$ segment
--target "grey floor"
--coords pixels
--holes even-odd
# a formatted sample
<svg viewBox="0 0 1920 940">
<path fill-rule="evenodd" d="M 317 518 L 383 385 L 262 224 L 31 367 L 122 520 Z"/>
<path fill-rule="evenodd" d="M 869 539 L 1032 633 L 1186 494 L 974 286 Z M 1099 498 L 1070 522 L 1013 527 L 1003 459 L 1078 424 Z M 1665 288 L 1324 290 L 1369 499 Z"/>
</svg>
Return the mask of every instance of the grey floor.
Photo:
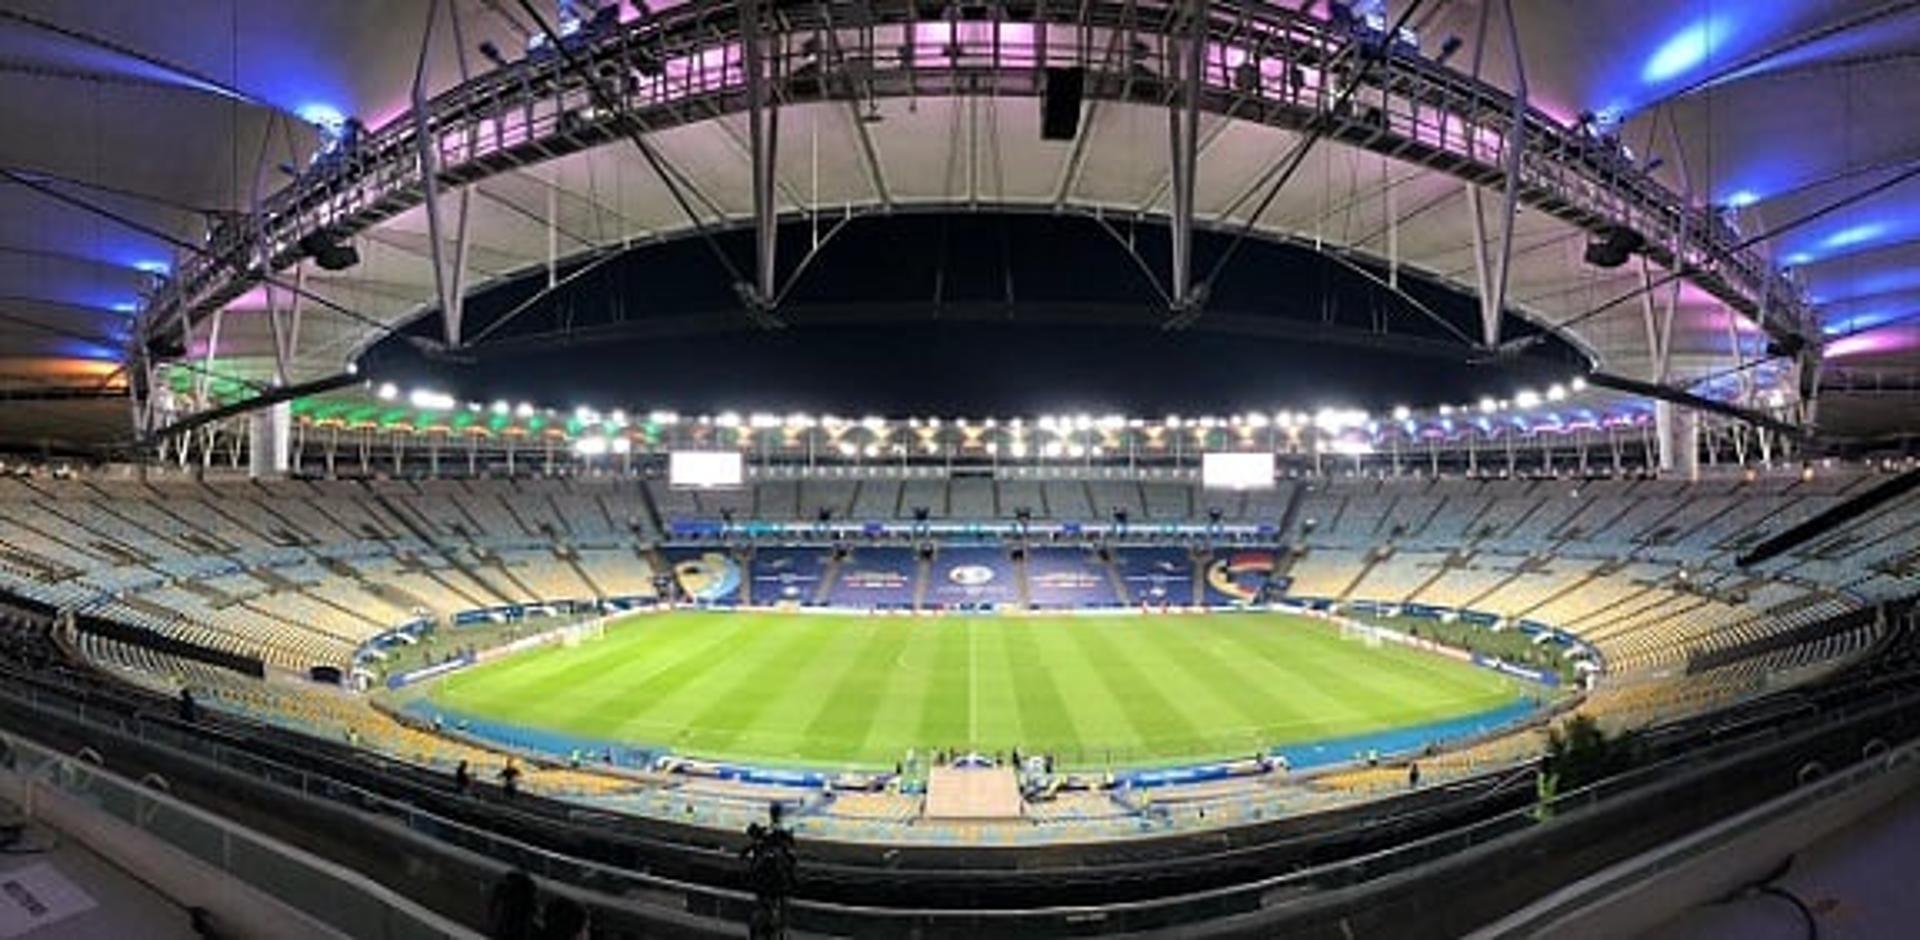
<svg viewBox="0 0 1920 940">
<path fill-rule="evenodd" d="M 90 940 L 112 938 L 140 938 L 144 940 L 189 940 L 196 936 L 183 909 L 84 847 L 40 826 L 30 827 L 22 843 L 0 852 L 0 883 L 9 875 L 44 863 L 90 898 L 94 906 L 89 910 L 15 934 L 6 933 L 5 922 L 0 920 L 0 938 L 20 937 L 29 940 Z"/>
<path fill-rule="evenodd" d="M 1920 791 L 1913 792 L 1799 852 L 1784 875 L 1772 883 L 1787 894 L 1751 892 L 1691 911 L 1647 935 L 1654 940 L 1789 940 L 1813 936 L 1833 940 L 1920 936 Z"/>
</svg>

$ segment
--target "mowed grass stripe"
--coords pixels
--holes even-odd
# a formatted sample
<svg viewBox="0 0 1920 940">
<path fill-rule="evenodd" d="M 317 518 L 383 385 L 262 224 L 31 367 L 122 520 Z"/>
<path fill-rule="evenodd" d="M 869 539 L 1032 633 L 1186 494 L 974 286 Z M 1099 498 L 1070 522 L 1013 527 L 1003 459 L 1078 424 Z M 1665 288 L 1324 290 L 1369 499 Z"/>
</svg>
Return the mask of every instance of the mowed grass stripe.
<svg viewBox="0 0 1920 940">
<path fill-rule="evenodd" d="M 1074 723 L 1076 711 L 1062 696 L 1034 634 L 1051 626 L 1038 626 L 1024 620 L 1012 619 L 1003 626 L 1000 646 L 1013 694 L 1017 700 L 1019 719 L 1019 740 L 1009 746 L 1032 752 L 1056 751 L 1079 746 L 1081 741 L 1089 739 Z"/>
<path fill-rule="evenodd" d="M 766 739 L 787 741 L 786 748 L 804 751 L 833 743 L 836 739 L 831 733 L 821 738 L 809 733 L 810 726 L 834 695 L 843 694 L 840 688 L 874 634 L 871 621 L 836 621 L 817 628 L 817 645 L 790 664 L 795 674 L 814 677 L 812 682 L 792 682 L 783 677 L 769 686 L 757 711 L 746 717 L 740 731 L 740 741 Z"/>
<path fill-rule="evenodd" d="M 744 619 L 701 631 L 696 624 L 675 624 L 672 629 L 656 631 L 634 629 L 632 642 L 602 651 L 590 649 L 592 641 L 575 650 L 600 670 L 569 670 L 548 686 L 547 714 L 563 708 L 585 716 L 607 730 L 615 729 L 643 710 L 643 704 L 661 694 L 654 680 L 691 664 L 717 665 L 723 662 L 743 631 L 753 628 L 750 620 Z M 609 634 L 608 642 L 618 635 Z"/>
<path fill-rule="evenodd" d="M 1264 713 L 1257 699 L 1258 684 L 1239 681 L 1233 673 L 1199 656 L 1198 651 L 1182 643 L 1185 630 L 1178 626 L 1163 630 L 1143 626 L 1144 620 L 1117 621 L 1110 629 L 1117 649 L 1144 674 L 1152 675 L 1199 733 L 1187 744 L 1170 744 L 1168 752 L 1176 755 L 1242 753 L 1261 746 L 1262 729 L 1273 717 Z"/>
<path fill-rule="evenodd" d="M 730 682 L 713 689 L 704 706 L 691 714 L 687 723 L 690 730 L 702 740 L 703 745 L 729 753 L 736 741 L 744 738 L 783 757 L 791 755 L 779 753 L 782 741 L 796 737 L 790 730 L 780 735 L 755 735 L 748 730 L 778 693 L 790 687 L 793 676 L 805 676 L 815 682 L 814 662 L 830 648 L 829 637 L 843 628 L 810 618 L 794 617 L 774 619 L 760 628 L 777 635 L 745 652 L 731 665 Z"/>
<path fill-rule="evenodd" d="M 1163 694 L 1161 681 L 1136 668 L 1125 656 L 1109 633 L 1111 629 L 1093 618 L 1063 626 L 1077 642 L 1093 673 L 1107 689 L 1111 699 L 1117 701 L 1132 727 L 1139 744 L 1152 750 L 1176 745 L 1202 738 L 1202 732 L 1189 721 L 1184 710 Z"/>
<path fill-rule="evenodd" d="M 1163 644 L 1169 663 L 1199 682 L 1216 681 L 1226 676 L 1230 683 L 1221 690 L 1230 694 L 1222 696 L 1241 719 L 1236 731 L 1260 732 L 1275 728 L 1284 728 L 1299 721 L 1303 717 L 1294 712 L 1283 693 L 1267 689 L 1266 683 L 1271 678 L 1256 674 L 1237 658 L 1218 655 L 1212 647 L 1199 641 L 1196 632 L 1177 629 L 1158 631 L 1164 635 Z"/>
<path fill-rule="evenodd" d="M 451 677 L 442 692 L 450 703 L 458 707 L 508 711 L 530 723 L 565 730 L 599 730 L 614 728 L 625 709 L 611 699 L 627 691 L 626 685 L 612 680 L 630 674 L 632 664 L 645 659 L 655 670 L 666 669 L 722 644 L 744 627 L 744 622 L 713 624 L 711 630 L 696 630 L 697 625 L 665 619 L 616 627 L 603 638 L 573 648 L 550 647 Z"/>
<path fill-rule="evenodd" d="M 955 618 L 929 620 L 925 628 L 933 633 L 932 661 L 928 668 L 931 672 L 923 678 L 920 690 L 919 720 L 916 738 L 924 748 L 942 750 L 960 749 L 969 746 L 969 681 L 965 671 L 967 664 L 967 626 L 965 621 Z"/>
<path fill-rule="evenodd" d="M 1144 763 L 1236 753 L 1254 746 L 1307 742 L 1452 717 L 1498 707 L 1519 694 L 1513 682 L 1484 670 L 1395 646 L 1369 647 L 1318 621 L 1282 615 L 1123 618 L 1023 617 L 882 618 L 751 613 L 646 614 L 576 648 L 539 650 L 475 668 L 428 689 L 433 698 L 478 717 L 731 759 L 888 767 L 908 751 L 971 747 L 990 752 L 1052 752 L 1069 765 Z"/>
<path fill-rule="evenodd" d="M 795 686 L 819 698 L 819 706 L 805 726 L 804 735 L 809 745 L 820 754 L 836 760 L 852 760 L 869 751 L 869 737 L 880 717 L 884 706 L 886 688 L 896 663 L 913 635 L 911 625 L 890 619 L 874 618 L 858 653 L 836 683 L 823 692 L 797 682 Z"/>
</svg>

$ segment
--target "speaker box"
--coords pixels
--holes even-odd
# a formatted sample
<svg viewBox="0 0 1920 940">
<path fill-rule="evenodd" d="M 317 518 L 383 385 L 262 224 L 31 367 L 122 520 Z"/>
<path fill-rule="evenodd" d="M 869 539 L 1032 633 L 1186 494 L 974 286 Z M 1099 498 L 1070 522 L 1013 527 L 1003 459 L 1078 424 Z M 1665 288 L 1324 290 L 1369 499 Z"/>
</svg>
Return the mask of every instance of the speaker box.
<svg viewBox="0 0 1920 940">
<path fill-rule="evenodd" d="M 1633 254 L 1643 247 L 1645 241 L 1639 233 L 1622 226 L 1614 226 L 1590 238 L 1584 253 L 1584 259 L 1588 264 L 1602 268 L 1617 268 L 1625 264 Z"/>
<path fill-rule="evenodd" d="M 1047 69 L 1042 104 L 1042 140 L 1071 141 L 1077 136 L 1081 116 L 1085 77 L 1084 68 L 1051 67 Z"/>
</svg>

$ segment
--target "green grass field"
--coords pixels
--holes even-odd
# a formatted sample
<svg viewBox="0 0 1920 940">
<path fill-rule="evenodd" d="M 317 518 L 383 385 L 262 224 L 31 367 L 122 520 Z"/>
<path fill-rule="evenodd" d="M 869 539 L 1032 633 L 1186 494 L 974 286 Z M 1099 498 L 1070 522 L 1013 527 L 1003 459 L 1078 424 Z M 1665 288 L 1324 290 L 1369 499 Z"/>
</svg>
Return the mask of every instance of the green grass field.
<svg viewBox="0 0 1920 940">
<path fill-rule="evenodd" d="M 1520 694 L 1513 682 L 1486 670 L 1397 647 L 1373 648 L 1319 621 L 1280 614 L 1095 618 L 806 616 L 772 613 L 679 613 L 636 616 L 577 646 L 545 648 L 459 673 L 433 686 L 429 695 L 442 706 L 468 715 L 599 739 L 668 746 L 684 754 L 829 766 L 890 766 L 912 749 L 1050 752 L 1069 765 L 1143 764 L 1250 753 L 1265 746 L 1338 737 L 1458 717 L 1508 705 Z"/>
</svg>

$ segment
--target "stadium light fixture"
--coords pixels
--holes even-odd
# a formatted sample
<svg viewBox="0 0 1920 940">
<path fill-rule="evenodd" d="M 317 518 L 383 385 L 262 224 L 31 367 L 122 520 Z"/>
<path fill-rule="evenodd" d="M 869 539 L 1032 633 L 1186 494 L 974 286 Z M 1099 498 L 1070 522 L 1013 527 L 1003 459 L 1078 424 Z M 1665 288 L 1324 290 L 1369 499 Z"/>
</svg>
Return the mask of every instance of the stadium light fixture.
<svg viewBox="0 0 1920 940">
<path fill-rule="evenodd" d="M 399 394 L 399 390 L 395 384 L 391 382 L 387 382 L 380 385 L 376 393 L 378 398 L 383 401 L 393 401 L 397 399 Z"/>
<path fill-rule="evenodd" d="M 1564 400 L 1567 396 L 1568 392 L 1565 385 L 1559 383 L 1555 383 L 1549 387 L 1546 396 L 1547 400 L 1556 402 Z"/>
<path fill-rule="evenodd" d="M 457 404 L 453 397 L 446 393 L 423 389 L 415 389 L 408 395 L 408 401 L 413 407 L 424 410 L 441 411 L 453 409 Z"/>
<path fill-rule="evenodd" d="M 1411 410 L 1408 406 L 1400 405 L 1394 408 L 1392 412 L 1393 418 L 1398 421 L 1404 421 L 1411 417 Z"/>
<path fill-rule="evenodd" d="M 1498 406 L 1497 402 L 1491 397 L 1483 397 L 1479 403 L 1479 409 L 1482 414 L 1490 414 L 1497 410 Z"/>
<path fill-rule="evenodd" d="M 534 406 L 530 403 L 523 401 L 517 405 L 514 411 L 515 416 L 523 419 L 531 417 L 535 411 Z"/>
<path fill-rule="evenodd" d="M 1017 459 L 1022 459 L 1026 457 L 1028 453 L 1028 447 L 1023 441 L 1016 441 L 1011 444 L 1009 449 L 1011 456 Z"/>
<path fill-rule="evenodd" d="M 730 411 L 720 413 L 715 422 L 719 427 L 726 428 L 733 428 L 738 427 L 741 423 L 741 418 L 736 412 Z"/>
<path fill-rule="evenodd" d="M 495 400 L 491 406 L 491 412 L 496 415 L 506 415 L 511 411 L 511 407 L 508 402 L 501 400 Z"/>
<path fill-rule="evenodd" d="M 1586 390 L 1588 384 L 1584 377 L 1576 377 L 1571 380 L 1570 386 L 1573 392 L 1580 392 Z"/>
<path fill-rule="evenodd" d="M 1521 389 L 1516 395 L 1514 400 L 1517 406 L 1523 409 L 1530 409 L 1540 405 L 1541 397 L 1539 393 L 1530 389 Z"/>
</svg>

